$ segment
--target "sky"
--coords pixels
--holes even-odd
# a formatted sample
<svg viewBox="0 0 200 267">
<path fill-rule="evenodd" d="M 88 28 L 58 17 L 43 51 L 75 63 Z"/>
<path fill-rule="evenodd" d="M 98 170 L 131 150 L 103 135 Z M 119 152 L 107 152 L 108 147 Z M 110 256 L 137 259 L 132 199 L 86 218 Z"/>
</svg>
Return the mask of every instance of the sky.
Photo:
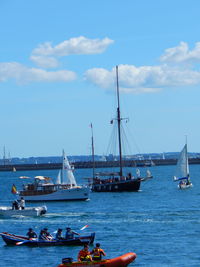
<svg viewBox="0 0 200 267">
<path fill-rule="evenodd" d="M 0 122 L 0 158 L 2 157 L 4 148 L 11 157 L 52 156 L 60 156 L 64 148 L 67 155 L 89 155 L 91 151 L 91 130 L 90 126 L 92 122 L 95 144 L 95 154 L 105 156 L 112 130 L 110 120 L 116 116 L 116 64 L 119 69 L 120 104 L 122 117 L 128 118 L 128 130 L 131 134 L 129 142 L 132 154 L 141 153 L 149 153 L 176 152 L 182 150 L 187 135 L 188 148 L 189 152 L 200 152 L 200 125 L 199 121 L 200 107 L 200 22 L 199 14 L 200 6 L 200 0 L 84 0 L 0 0 Z"/>
</svg>

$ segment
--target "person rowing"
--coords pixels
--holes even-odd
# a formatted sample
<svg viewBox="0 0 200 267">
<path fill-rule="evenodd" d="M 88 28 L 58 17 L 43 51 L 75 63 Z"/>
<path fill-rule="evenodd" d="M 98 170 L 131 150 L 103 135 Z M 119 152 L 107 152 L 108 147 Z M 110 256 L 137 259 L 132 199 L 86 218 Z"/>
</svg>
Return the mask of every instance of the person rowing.
<svg viewBox="0 0 200 267">
<path fill-rule="evenodd" d="M 37 238 L 37 234 L 34 232 L 32 228 L 29 228 L 29 229 L 26 235 L 27 235 L 30 240 L 34 238 Z"/>
<path fill-rule="evenodd" d="M 56 236 L 56 240 L 63 240 L 64 239 L 62 235 L 62 229 L 59 228 L 57 231 Z"/>
<path fill-rule="evenodd" d="M 69 227 L 66 228 L 66 233 L 65 238 L 68 239 L 73 239 L 74 237 L 74 235 L 76 235 L 80 236 L 80 234 L 76 232 L 75 232 Z"/>
<path fill-rule="evenodd" d="M 49 233 L 47 228 L 42 229 L 40 232 L 39 238 L 40 242 L 41 240 L 50 241 L 53 239 L 52 235 Z"/>
</svg>

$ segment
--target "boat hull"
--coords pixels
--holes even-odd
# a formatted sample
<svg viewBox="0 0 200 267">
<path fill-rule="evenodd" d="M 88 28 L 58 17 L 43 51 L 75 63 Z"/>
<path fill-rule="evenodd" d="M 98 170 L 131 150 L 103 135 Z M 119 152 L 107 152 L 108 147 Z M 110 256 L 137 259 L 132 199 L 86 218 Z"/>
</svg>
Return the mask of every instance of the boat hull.
<svg viewBox="0 0 200 267">
<path fill-rule="evenodd" d="M 139 191 L 140 187 L 141 180 L 139 179 L 134 179 L 130 180 L 123 181 L 108 183 L 96 184 L 92 184 L 91 190 L 95 192 L 131 192 L 135 192 Z"/>
<path fill-rule="evenodd" d="M 31 202 L 38 201 L 70 201 L 81 200 L 85 200 L 89 199 L 89 197 L 90 189 L 87 187 L 74 187 L 76 188 L 65 189 L 61 189 L 54 192 L 47 193 L 43 194 L 40 194 L 40 192 L 33 194 L 26 191 L 20 191 L 19 196 L 24 198 L 26 202 L 27 201 Z"/>
<path fill-rule="evenodd" d="M 193 187 L 192 183 L 189 184 L 183 183 L 179 184 L 178 183 L 178 188 L 181 189 L 188 189 L 192 187 Z"/>
<path fill-rule="evenodd" d="M 0 233 L 0 234 L 2 237 L 2 238 L 7 245 L 18 245 L 22 246 L 23 245 L 32 247 L 45 246 L 82 246 L 85 244 L 92 244 L 94 241 L 95 237 L 95 233 L 93 233 L 90 235 L 86 236 L 82 236 L 74 238 L 75 239 L 56 240 L 47 241 L 47 240 L 38 241 L 38 239 L 34 239 L 30 240 L 26 237 L 24 236 L 20 236 L 11 234 L 4 232 L 5 233 Z"/>
<path fill-rule="evenodd" d="M 1 206 L 0 209 L 0 216 L 8 217 L 15 216 L 40 216 L 46 213 L 47 212 L 47 208 L 46 206 L 38 207 L 28 207 L 24 209 L 15 210 L 10 207 Z"/>
<path fill-rule="evenodd" d="M 103 260 L 99 261 L 87 262 L 79 262 L 67 263 L 63 263 L 57 266 L 60 267 L 68 267 L 72 266 L 77 267 L 89 267 L 87 266 L 94 267 L 92 266 L 99 267 L 125 267 L 127 266 L 136 259 L 136 254 L 132 252 L 130 252 L 118 257 L 111 259 Z"/>
</svg>

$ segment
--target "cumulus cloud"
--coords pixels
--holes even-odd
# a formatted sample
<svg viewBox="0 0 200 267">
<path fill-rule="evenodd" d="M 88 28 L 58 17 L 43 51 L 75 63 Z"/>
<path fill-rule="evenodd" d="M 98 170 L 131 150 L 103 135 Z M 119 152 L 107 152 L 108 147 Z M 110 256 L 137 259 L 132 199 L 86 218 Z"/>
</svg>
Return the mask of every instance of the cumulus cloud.
<svg viewBox="0 0 200 267">
<path fill-rule="evenodd" d="M 29 68 L 16 62 L 11 62 L 9 63 L 0 63 L 0 81 L 3 82 L 8 81 L 6 80 L 12 79 L 16 80 L 18 83 L 22 84 L 32 82 L 67 82 L 72 81 L 76 79 L 76 75 L 74 72 L 66 70 L 51 71 L 51 72 L 44 70 L 45 69 Z"/>
<path fill-rule="evenodd" d="M 89 39 L 83 36 L 79 36 L 81 37 L 73 38 L 69 39 L 62 42 L 55 46 L 54 46 L 49 42 L 39 45 L 39 47 L 35 48 L 32 53 L 36 55 L 48 56 L 52 55 L 53 56 L 61 56 L 74 55 L 74 54 L 78 55 L 83 54 L 98 54 L 104 52 L 105 50 L 109 45 L 113 43 L 113 40 L 109 39 L 110 38 L 98 39 Z"/>
<path fill-rule="evenodd" d="M 109 45 L 113 43 L 114 41 L 106 37 L 107 38 L 99 39 L 90 39 L 83 36 L 79 36 L 81 37 L 72 38 L 68 40 L 66 40 L 54 46 L 49 42 L 44 43 L 39 45 L 38 47 L 33 50 L 30 59 L 40 66 L 43 67 L 55 67 L 59 64 L 58 63 L 57 57 L 61 57 L 71 55 L 79 55 L 98 54 L 103 53 Z"/>
<path fill-rule="evenodd" d="M 30 58 L 34 63 L 40 67 L 45 68 L 55 68 L 59 66 L 59 64 L 58 60 L 54 57 L 49 57 L 36 55 L 32 55 Z"/>
<path fill-rule="evenodd" d="M 186 86 L 193 85 L 200 83 L 200 72 L 194 70 L 186 69 L 185 70 L 170 66 L 163 64 L 165 65 L 153 66 L 145 66 L 137 67 L 133 65 L 119 65 L 119 76 L 120 90 L 126 93 L 154 93 L 160 91 L 164 87 Z M 85 78 L 86 80 L 95 84 L 105 89 L 110 89 L 112 90 L 115 85 L 116 76 L 115 72 L 115 68 L 109 71 L 104 69 L 93 68 L 85 72 Z"/>
<path fill-rule="evenodd" d="M 59 58 L 65 56 L 71 55 L 90 54 L 98 54 L 104 52 L 107 47 L 114 41 L 108 38 L 98 39 L 89 39 L 85 37 L 81 36 L 76 38 L 72 38 L 64 41 L 54 46 L 48 42 L 40 45 L 31 52 L 30 60 L 36 64 L 40 68 L 31 68 L 16 62 L 10 62 L 0 63 L 0 82 L 6 81 L 10 79 L 15 79 L 18 83 L 39 82 L 51 82 L 62 81 L 66 82 L 71 81 L 76 79 L 76 74 L 72 71 L 65 70 L 49 71 L 45 69 L 52 68 L 58 68 L 60 64 L 59 63 Z"/>
<path fill-rule="evenodd" d="M 180 45 L 175 47 L 166 49 L 164 54 L 160 57 L 161 62 L 183 63 L 196 63 L 196 62 L 200 63 L 200 42 L 197 42 L 193 50 L 189 50 L 189 47 L 187 43 L 183 42 L 181 42 Z"/>
</svg>

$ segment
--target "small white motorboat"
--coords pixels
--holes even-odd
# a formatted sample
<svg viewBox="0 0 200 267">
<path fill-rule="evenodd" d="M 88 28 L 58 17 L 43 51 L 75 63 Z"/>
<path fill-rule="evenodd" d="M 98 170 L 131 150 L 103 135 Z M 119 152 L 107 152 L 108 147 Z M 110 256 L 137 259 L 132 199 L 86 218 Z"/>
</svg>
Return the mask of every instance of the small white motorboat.
<svg viewBox="0 0 200 267">
<path fill-rule="evenodd" d="M 27 207 L 24 209 L 13 209 L 12 207 L 4 206 L 0 206 L 0 216 L 10 217 L 13 216 L 40 216 L 46 213 L 47 212 L 47 208 L 46 206 L 34 207 Z"/>
</svg>

